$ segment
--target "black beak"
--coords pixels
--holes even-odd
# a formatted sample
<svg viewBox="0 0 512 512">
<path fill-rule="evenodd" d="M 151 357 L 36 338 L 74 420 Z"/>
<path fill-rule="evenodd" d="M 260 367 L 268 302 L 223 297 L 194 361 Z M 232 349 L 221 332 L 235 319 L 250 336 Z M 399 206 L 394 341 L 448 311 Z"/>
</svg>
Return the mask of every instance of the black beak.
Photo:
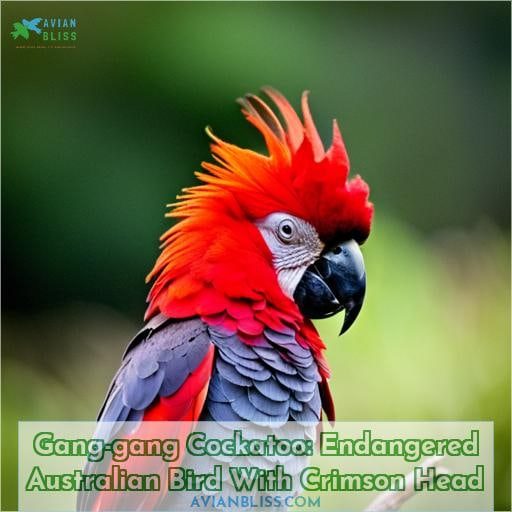
<svg viewBox="0 0 512 512">
<path fill-rule="evenodd" d="M 363 257 L 358 245 L 353 239 L 338 245 L 322 254 L 320 258 L 306 270 L 294 293 L 294 300 L 305 317 L 315 319 L 320 319 L 329 317 L 345 309 L 345 318 L 340 335 L 347 331 L 357 317 L 361 309 L 364 299 L 366 284 L 366 277 Z"/>
</svg>

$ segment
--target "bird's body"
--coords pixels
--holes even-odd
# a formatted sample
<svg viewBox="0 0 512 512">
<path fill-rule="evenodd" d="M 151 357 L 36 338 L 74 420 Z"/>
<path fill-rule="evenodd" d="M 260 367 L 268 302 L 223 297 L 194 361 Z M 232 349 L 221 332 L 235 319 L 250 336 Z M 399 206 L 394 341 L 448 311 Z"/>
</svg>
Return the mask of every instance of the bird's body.
<svg viewBox="0 0 512 512">
<path fill-rule="evenodd" d="M 324 355 L 325 347 L 309 317 L 321 318 L 346 309 L 344 329 L 348 328 L 358 314 L 364 296 L 365 274 L 358 246 L 368 236 L 372 211 L 366 184 L 359 177 L 347 182 L 348 158 L 336 124 L 331 149 L 325 152 L 312 121 L 305 95 L 303 99 L 304 125 L 280 93 L 266 89 L 285 119 L 286 131 L 271 109 L 257 97 L 248 95 L 242 102 L 247 119 L 263 133 L 270 155 L 265 156 L 230 145 L 214 137 L 212 151 L 218 164 L 202 164 L 209 173 L 197 173 L 203 184 L 187 190 L 169 215 L 181 219 L 162 238 L 162 252 L 149 277 L 153 281 L 146 318 L 148 323 L 130 344 L 98 418 L 102 422 L 117 422 L 182 421 L 247 422 L 252 425 L 283 425 L 290 421 L 307 427 L 320 422 L 322 407 L 330 421 L 334 419 L 334 408 L 328 384 L 330 374 Z M 79 501 L 79 509 L 110 510 L 134 507 L 119 496 L 102 493 Z M 100 437 L 111 439 L 117 434 L 110 423 L 99 424 Z M 179 434 L 184 441 L 191 424 Z M 145 503 L 150 508 L 159 503 Z"/>
</svg>

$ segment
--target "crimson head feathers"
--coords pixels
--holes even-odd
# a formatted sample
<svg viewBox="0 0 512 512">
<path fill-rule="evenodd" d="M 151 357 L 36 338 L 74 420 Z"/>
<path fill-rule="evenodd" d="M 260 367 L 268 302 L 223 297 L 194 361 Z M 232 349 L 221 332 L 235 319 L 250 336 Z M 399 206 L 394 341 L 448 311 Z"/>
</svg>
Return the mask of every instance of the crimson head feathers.
<svg viewBox="0 0 512 512">
<path fill-rule="evenodd" d="M 237 316 L 244 315 L 249 319 L 243 335 L 248 341 L 259 332 L 259 324 L 278 323 L 303 327 L 309 318 L 323 318 L 345 309 L 344 331 L 352 323 L 362 304 L 365 282 L 364 267 L 359 247 L 369 235 L 374 206 L 368 201 L 369 187 L 359 176 L 349 179 L 349 159 L 337 122 L 333 122 L 332 145 L 325 150 L 310 113 L 307 93 L 302 94 L 302 120 L 284 97 L 273 88 L 262 89 L 277 108 L 277 113 L 259 97 L 250 94 L 239 100 L 246 118 L 264 137 L 269 154 L 262 154 L 225 142 L 207 130 L 213 141 L 211 149 L 215 162 L 202 163 L 204 172 L 196 172 L 201 184 L 184 190 L 168 215 L 180 220 L 162 236 L 162 252 L 148 278 L 155 280 L 149 296 L 148 318 L 160 311 L 171 317 L 182 318 L 199 314 L 208 322 L 219 322 L 238 325 Z"/>
</svg>

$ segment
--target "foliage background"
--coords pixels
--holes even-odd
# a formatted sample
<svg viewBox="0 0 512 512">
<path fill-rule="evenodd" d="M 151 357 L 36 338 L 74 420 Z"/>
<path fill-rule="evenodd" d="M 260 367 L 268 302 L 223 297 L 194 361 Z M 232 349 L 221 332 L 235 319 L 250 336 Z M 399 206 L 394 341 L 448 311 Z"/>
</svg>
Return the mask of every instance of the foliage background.
<svg viewBox="0 0 512 512">
<path fill-rule="evenodd" d="M 510 4 L 505 2 L 437 3 L 282 3 L 2 2 L 3 323 L 2 370 L 2 509 L 16 509 L 16 421 L 21 420 L 93 419 L 126 344 L 141 323 L 147 289 L 143 280 L 157 254 L 158 236 L 165 228 L 164 207 L 183 186 L 190 185 L 201 161 L 209 158 L 204 126 L 209 123 L 220 137 L 261 150 L 263 141 L 244 122 L 233 99 L 268 83 L 282 90 L 297 107 L 301 90 L 310 88 L 312 108 L 326 141 L 332 116 L 339 118 L 354 169 L 371 184 L 376 213 L 374 232 L 364 248 L 369 280 L 366 305 L 356 325 L 341 339 L 336 338 L 340 318 L 318 323 L 328 345 L 339 419 L 494 420 L 496 509 L 510 509 Z M 75 50 L 17 50 L 8 33 L 14 20 L 37 17 L 77 17 L 79 38 Z"/>
</svg>

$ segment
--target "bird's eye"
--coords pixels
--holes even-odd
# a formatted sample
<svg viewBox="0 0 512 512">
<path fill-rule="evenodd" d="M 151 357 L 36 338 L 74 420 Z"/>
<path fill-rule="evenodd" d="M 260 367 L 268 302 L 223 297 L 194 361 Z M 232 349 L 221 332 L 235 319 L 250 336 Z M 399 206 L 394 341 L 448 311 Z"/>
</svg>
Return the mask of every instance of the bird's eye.
<svg viewBox="0 0 512 512">
<path fill-rule="evenodd" d="M 295 234 L 295 228 L 291 220 L 286 219 L 286 220 L 281 221 L 278 227 L 278 235 L 280 239 L 284 242 L 290 242 Z"/>
</svg>

